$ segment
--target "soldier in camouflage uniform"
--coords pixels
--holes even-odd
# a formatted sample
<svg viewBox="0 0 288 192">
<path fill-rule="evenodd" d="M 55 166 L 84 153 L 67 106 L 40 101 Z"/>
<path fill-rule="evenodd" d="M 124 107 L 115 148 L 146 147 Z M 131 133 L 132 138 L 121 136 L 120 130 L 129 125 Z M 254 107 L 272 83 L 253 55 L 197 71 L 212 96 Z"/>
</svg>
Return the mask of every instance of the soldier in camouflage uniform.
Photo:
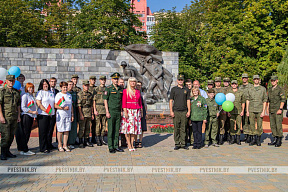
<svg viewBox="0 0 288 192">
<path fill-rule="evenodd" d="M 79 148 L 84 148 L 84 146 L 94 147 L 93 146 L 93 144 L 89 142 L 89 138 L 91 122 L 94 118 L 93 105 L 93 96 L 91 92 L 89 90 L 89 81 L 85 80 L 83 82 L 83 91 L 79 92 L 77 95 L 77 99 L 79 115 L 79 130 L 78 134 L 79 142 L 80 143 Z M 84 141 L 83 139 L 84 136 Z"/>
<path fill-rule="evenodd" d="M 71 77 L 71 80 L 74 84 L 74 86 L 72 90 L 73 91 L 77 93 L 81 91 L 81 88 L 77 86 L 78 81 L 79 77 L 77 74 L 73 74 Z"/>
<path fill-rule="evenodd" d="M 245 104 L 244 115 L 242 117 L 242 126 L 243 132 L 245 135 L 244 139 L 243 141 L 247 142 L 245 143 L 250 143 L 250 139 L 249 135 L 251 135 L 250 124 L 249 118 L 246 115 L 247 110 L 246 109 L 246 102 Z M 242 76 L 242 80 L 243 84 L 238 88 L 244 93 L 245 98 L 247 98 L 247 95 L 248 89 L 253 87 L 253 85 L 248 82 L 248 75 L 247 73 L 243 73 Z"/>
<path fill-rule="evenodd" d="M 208 92 L 209 89 L 213 89 L 214 87 L 214 81 L 212 80 L 208 80 L 207 83 L 207 89 L 208 87 L 207 94 Z"/>
<path fill-rule="evenodd" d="M 16 128 L 19 127 L 17 123 L 21 121 L 20 114 L 21 110 L 20 109 L 21 102 L 20 97 L 20 92 L 13 88 L 13 86 L 15 82 L 15 76 L 13 75 L 7 75 L 6 78 L 6 82 L 7 86 L 0 89 L 0 122 L 1 144 L 1 160 L 7 160 L 7 157 L 15 158 L 16 156 L 17 155 L 13 155 L 10 151 L 10 147 L 13 141 Z"/>
<path fill-rule="evenodd" d="M 224 123 L 224 127 L 225 131 L 224 140 L 227 140 L 227 142 L 230 142 L 230 118 L 227 114 L 226 112 L 226 119 Z M 227 93 L 232 91 L 232 87 L 230 85 L 230 79 L 229 77 L 225 77 L 223 80 L 223 86 L 224 84 L 223 90 L 224 88 L 224 94 L 226 95 Z M 223 127 L 223 124 L 222 125 Z"/>
<path fill-rule="evenodd" d="M 283 133 L 282 125 L 283 117 L 283 111 L 284 103 L 286 99 L 283 88 L 279 86 L 278 85 L 278 77 L 276 76 L 272 76 L 271 78 L 271 82 L 272 86 L 268 90 L 268 105 L 267 112 L 269 113 L 270 121 L 270 125 L 272 133 L 272 135 L 274 139 L 271 143 L 268 143 L 268 145 L 275 145 L 275 147 L 280 147 L 282 143 Z"/>
<path fill-rule="evenodd" d="M 90 76 L 89 79 L 89 90 L 92 94 L 94 99 L 95 91 L 95 90 L 97 86 L 95 86 L 96 80 L 96 76 Z M 96 133 L 96 119 L 94 118 L 91 122 L 91 130 L 92 134 L 91 143 L 96 144 L 96 139 L 95 141 Z"/>
<path fill-rule="evenodd" d="M 235 101 L 233 102 L 234 106 L 233 110 L 232 111 L 228 113 L 228 117 L 230 117 L 230 143 L 228 144 L 232 144 L 236 143 L 239 145 L 241 145 L 240 137 L 241 133 L 241 118 L 244 114 L 245 103 L 246 101 L 244 94 L 241 90 L 238 89 L 238 84 L 237 80 L 234 80 L 231 82 L 232 86 L 232 91 L 228 91 L 227 93 L 233 93 L 235 96 Z"/>
<path fill-rule="evenodd" d="M 106 86 L 105 87 L 106 81 L 106 76 L 100 76 L 100 86 L 98 86 L 95 90 L 95 92 L 93 100 L 94 112 L 96 119 L 96 140 L 97 146 L 102 146 L 102 144 L 107 145 L 107 144 L 104 140 L 105 131 L 107 130 L 106 124 L 107 120 L 106 113 L 103 96 L 105 92 Z"/>
<path fill-rule="evenodd" d="M 254 75 L 253 77 L 254 85 L 252 88 L 248 89 L 247 96 L 246 107 L 247 105 L 247 116 L 249 117 L 251 133 L 251 142 L 248 144 L 251 146 L 257 144 L 257 146 L 261 146 L 261 136 L 263 132 L 262 121 L 263 123 L 263 118 L 265 114 L 265 111 L 267 100 L 268 99 L 265 87 L 261 86 L 260 83 L 260 79 L 259 75 Z M 255 119 L 257 119 L 257 130 L 255 127 Z"/>
</svg>

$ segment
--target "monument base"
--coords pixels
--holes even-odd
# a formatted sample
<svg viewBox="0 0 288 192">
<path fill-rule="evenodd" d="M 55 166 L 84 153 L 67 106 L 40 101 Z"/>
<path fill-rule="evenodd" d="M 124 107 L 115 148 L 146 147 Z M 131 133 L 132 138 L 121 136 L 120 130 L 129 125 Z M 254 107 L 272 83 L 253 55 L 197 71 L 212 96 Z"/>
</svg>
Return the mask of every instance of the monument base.
<svg viewBox="0 0 288 192">
<path fill-rule="evenodd" d="M 169 102 L 161 102 L 150 105 L 147 105 L 147 124 L 171 124 L 173 123 L 173 119 L 170 115 Z"/>
</svg>

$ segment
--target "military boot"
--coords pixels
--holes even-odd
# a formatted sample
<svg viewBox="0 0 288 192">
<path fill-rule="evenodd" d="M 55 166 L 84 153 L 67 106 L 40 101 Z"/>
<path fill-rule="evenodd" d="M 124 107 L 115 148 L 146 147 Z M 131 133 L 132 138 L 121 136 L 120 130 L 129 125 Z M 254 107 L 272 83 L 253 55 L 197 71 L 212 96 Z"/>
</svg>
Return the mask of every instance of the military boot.
<svg viewBox="0 0 288 192">
<path fill-rule="evenodd" d="M 256 136 L 256 142 L 257 146 L 261 146 L 261 134 L 260 136 Z"/>
<path fill-rule="evenodd" d="M 83 140 L 83 138 L 79 138 L 79 148 L 85 148 Z"/>
<path fill-rule="evenodd" d="M 94 135 L 93 137 L 92 135 L 91 142 L 91 143 L 96 144 L 97 142 Z"/>
<path fill-rule="evenodd" d="M 282 137 L 276 137 L 278 138 L 276 142 L 275 147 L 280 147 L 282 143 Z"/>
<path fill-rule="evenodd" d="M 228 140 L 230 140 L 229 144 L 234 144 L 235 142 L 235 135 L 230 135 L 230 139 Z M 229 135 L 228 136 L 229 138 Z"/>
<path fill-rule="evenodd" d="M 247 134 L 245 134 L 244 137 L 245 138 L 241 141 L 246 142 L 249 135 Z"/>
<path fill-rule="evenodd" d="M 278 137 L 274 137 L 273 139 L 274 140 L 267 144 L 271 146 L 276 144 Z"/>
<path fill-rule="evenodd" d="M 240 136 L 241 135 L 236 135 L 236 141 L 237 145 L 241 145 Z"/>
<path fill-rule="evenodd" d="M 101 139 L 100 141 L 100 136 L 97 136 L 96 139 L 97 146 L 102 146 Z"/>
<path fill-rule="evenodd" d="M 245 143 L 250 143 L 251 141 L 251 135 L 247 135 L 247 139 L 246 139 Z"/>
<path fill-rule="evenodd" d="M 252 139 L 250 143 L 249 142 L 249 146 L 252 146 L 256 144 L 256 135 L 252 135 L 252 137 L 251 135 Z"/>
<path fill-rule="evenodd" d="M 84 138 L 84 145 L 90 147 L 94 147 L 92 143 L 89 142 L 89 138 Z"/>
<path fill-rule="evenodd" d="M 104 139 L 104 136 L 99 137 L 101 138 L 101 142 L 103 145 L 107 145 L 107 144 Z"/>
<path fill-rule="evenodd" d="M 221 134 L 219 136 L 219 145 L 223 145 L 223 142 L 224 136 L 225 135 Z"/>
<path fill-rule="evenodd" d="M 12 158 L 16 158 L 17 156 L 12 154 L 10 151 L 10 147 L 7 147 L 6 150 L 6 156 Z"/>
<path fill-rule="evenodd" d="M 6 152 L 6 148 L 5 147 L 1 147 L 1 160 L 7 160 Z"/>
</svg>

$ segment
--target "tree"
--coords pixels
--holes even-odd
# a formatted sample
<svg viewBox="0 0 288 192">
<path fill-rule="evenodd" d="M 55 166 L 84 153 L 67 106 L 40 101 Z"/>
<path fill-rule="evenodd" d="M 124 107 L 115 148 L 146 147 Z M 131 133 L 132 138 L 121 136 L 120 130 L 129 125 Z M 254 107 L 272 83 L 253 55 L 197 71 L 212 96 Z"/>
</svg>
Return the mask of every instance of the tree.
<svg viewBox="0 0 288 192">
<path fill-rule="evenodd" d="M 70 47 L 77 48 L 83 47 L 86 48 L 113 49 L 120 49 L 121 46 L 126 45 L 138 43 L 145 43 L 146 41 L 144 33 L 138 32 L 135 30 L 134 26 L 142 27 L 142 24 L 136 16 L 130 10 L 131 8 L 128 0 L 112 0 L 108 1 L 102 0 L 93 0 L 89 3 L 87 3 L 82 7 L 81 12 L 78 12 L 73 20 L 73 24 L 70 36 Z"/>
<path fill-rule="evenodd" d="M 287 94 L 288 90 L 288 47 L 287 45 L 285 54 L 281 62 L 278 66 L 277 71 L 279 82 L 279 84 L 285 88 Z"/>
<path fill-rule="evenodd" d="M 0 6 L 0 46 L 11 47 L 40 47 L 44 46 L 43 37 L 44 32 L 43 23 L 39 17 L 39 11 L 30 8 L 26 1 L 18 0 L 14 0 L 12 1 L 1 1 Z"/>
</svg>

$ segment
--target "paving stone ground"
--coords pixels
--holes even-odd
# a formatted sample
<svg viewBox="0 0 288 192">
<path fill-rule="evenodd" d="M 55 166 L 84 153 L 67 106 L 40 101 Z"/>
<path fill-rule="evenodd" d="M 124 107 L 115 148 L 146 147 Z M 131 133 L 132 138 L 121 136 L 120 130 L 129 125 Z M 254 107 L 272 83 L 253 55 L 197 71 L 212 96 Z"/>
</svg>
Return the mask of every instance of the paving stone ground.
<svg viewBox="0 0 288 192">
<path fill-rule="evenodd" d="M 38 138 L 33 136 L 29 142 L 30 149 L 38 154 L 34 156 L 21 156 L 17 150 L 15 140 L 10 151 L 17 154 L 17 158 L 6 161 L 1 161 L 0 166 L 74 166 L 172 166 L 288 166 L 288 137 L 286 132 L 283 142 L 283 146 L 279 148 L 272 147 L 267 145 L 271 138 L 270 134 L 263 134 L 263 142 L 261 147 L 251 146 L 243 143 L 241 146 L 225 144 L 218 148 L 213 147 L 197 150 L 185 150 L 173 151 L 174 143 L 172 134 L 156 134 L 146 133 L 143 142 L 145 147 L 134 152 L 129 152 L 126 148 L 124 153 L 109 154 L 106 146 L 81 149 L 77 148 L 70 153 L 53 151 L 49 154 L 40 154 L 38 146 Z M 288 174 L 204 174 L 100 174 L 32 174 L 26 175 L 0 174 L 0 191 L 7 191 L 81 191 L 169 191 L 256 191 L 288 191 Z"/>
</svg>

